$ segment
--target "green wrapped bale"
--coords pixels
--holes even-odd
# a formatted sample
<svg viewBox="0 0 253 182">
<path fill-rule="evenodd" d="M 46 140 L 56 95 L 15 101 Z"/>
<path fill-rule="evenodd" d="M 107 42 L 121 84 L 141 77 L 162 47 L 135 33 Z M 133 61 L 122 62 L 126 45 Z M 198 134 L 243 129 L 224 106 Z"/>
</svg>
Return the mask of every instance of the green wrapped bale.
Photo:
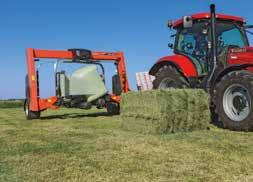
<svg viewBox="0 0 253 182">
<path fill-rule="evenodd" d="M 171 89 L 169 90 L 155 90 L 139 92 L 131 92 L 122 95 L 121 106 L 122 128 L 126 130 L 134 131 L 142 133 L 161 134 L 190 131 L 207 129 L 208 125 L 211 120 L 211 115 L 209 107 L 209 98 L 208 94 L 204 91 L 199 89 Z"/>
</svg>

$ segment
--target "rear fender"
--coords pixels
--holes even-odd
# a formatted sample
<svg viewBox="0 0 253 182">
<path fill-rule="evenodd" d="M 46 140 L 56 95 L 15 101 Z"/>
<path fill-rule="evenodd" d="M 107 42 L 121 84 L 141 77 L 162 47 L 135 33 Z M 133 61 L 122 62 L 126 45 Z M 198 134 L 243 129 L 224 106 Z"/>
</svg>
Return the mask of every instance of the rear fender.
<svg viewBox="0 0 253 182">
<path fill-rule="evenodd" d="M 226 68 L 222 71 L 215 77 L 214 84 L 218 82 L 222 79 L 222 77 L 228 74 L 229 73 L 234 71 L 247 70 L 253 73 L 253 64 L 239 64 L 237 65 L 233 65 Z"/>
</svg>

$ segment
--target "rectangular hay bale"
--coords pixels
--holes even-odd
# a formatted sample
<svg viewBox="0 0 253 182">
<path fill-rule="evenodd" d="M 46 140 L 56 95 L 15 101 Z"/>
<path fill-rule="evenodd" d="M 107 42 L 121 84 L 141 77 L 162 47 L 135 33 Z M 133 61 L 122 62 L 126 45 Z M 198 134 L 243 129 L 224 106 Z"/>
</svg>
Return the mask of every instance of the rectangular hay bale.
<svg viewBox="0 0 253 182">
<path fill-rule="evenodd" d="M 208 94 L 204 91 L 199 89 L 171 89 L 169 90 L 155 90 L 139 92 L 131 92 L 122 95 L 121 106 L 122 128 L 126 130 L 136 131 L 142 133 L 160 134 L 173 133 L 183 131 L 190 131 L 207 129 L 209 122 L 210 124 L 211 116 L 209 106 L 209 98 Z"/>
</svg>

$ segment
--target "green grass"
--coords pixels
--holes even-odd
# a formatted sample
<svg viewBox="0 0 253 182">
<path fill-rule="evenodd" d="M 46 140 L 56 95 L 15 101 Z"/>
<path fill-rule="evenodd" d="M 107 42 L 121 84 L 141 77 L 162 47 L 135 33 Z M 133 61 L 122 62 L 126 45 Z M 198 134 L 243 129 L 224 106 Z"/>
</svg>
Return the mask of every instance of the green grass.
<svg viewBox="0 0 253 182">
<path fill-rule="evenodd" d="M 120 130 L 121 120 L 119 116 L 109 117 L 102 113 L 94 114 L 98 110 L 88 111 L 65 109 L 43 112 L 41 120 L 25 121 L 22 109 L 0 109 L 0 181 L 253 181 L 253 133 L 233 132 L 212 127 L 209 131 L 202 131 L 186 133 L 179 133 L 167 135 L 144 135 Z"/>
<path fill-rule="evenodd" d="M 21 108 L 23 105 L 23 101 L 19 100 L 7 101 L 0 100 L 0 109 L 3 108 Z"/>
</svg>

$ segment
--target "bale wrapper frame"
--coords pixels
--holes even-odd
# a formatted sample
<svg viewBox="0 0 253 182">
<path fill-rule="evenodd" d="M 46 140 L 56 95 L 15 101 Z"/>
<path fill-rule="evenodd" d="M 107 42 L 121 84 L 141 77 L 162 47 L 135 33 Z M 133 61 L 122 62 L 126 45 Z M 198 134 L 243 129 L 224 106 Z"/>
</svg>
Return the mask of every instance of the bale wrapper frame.
<svg viewBox="0 0 253 182">
<path fill-rule="evenodd" d="M 55 50 L 43 50 L 28 48 L 27 51 L 27 65 L 28 73 L 26 77 L 26 98 L 24 104 L 24 108 L 27 119 L 36 119 L 40 118 L 40 113 L 45 110 L 50 109 L 57 109 L 61 106 L 64 106 L 83 109 L 89 109 L 94 105 L 98 108 L 106 108 L 109 114 L 119 114 L 119 104 L 121 91 L 125 93 L 129 91 L 129 87 L 124 56 L 123 52 L 93 52 L 89 50 L 83 49 Z M 78 63 L 88 65 L 88 66 L 78 70 L 70 76 L 66 75 L 64 71 L 58 72 L 55 73 L 55 77 L 56 85 L 55 84 L 56 95 L 48 98 L 40 98 L 39 76 L 39 72 L 36 68 L 36 62 L 40 61 L 40 59 L 61 59 L 68 63 Z M 104 61 L 110 61 L 114 62 L 118 72 L 112 77 L 112 91 L 111 95 L 106 89 L 104 79 L 104 68 L 101 62 Z M 94 65 L 101 67 L 102 75 L 98 74 Z"/>
</svg>

